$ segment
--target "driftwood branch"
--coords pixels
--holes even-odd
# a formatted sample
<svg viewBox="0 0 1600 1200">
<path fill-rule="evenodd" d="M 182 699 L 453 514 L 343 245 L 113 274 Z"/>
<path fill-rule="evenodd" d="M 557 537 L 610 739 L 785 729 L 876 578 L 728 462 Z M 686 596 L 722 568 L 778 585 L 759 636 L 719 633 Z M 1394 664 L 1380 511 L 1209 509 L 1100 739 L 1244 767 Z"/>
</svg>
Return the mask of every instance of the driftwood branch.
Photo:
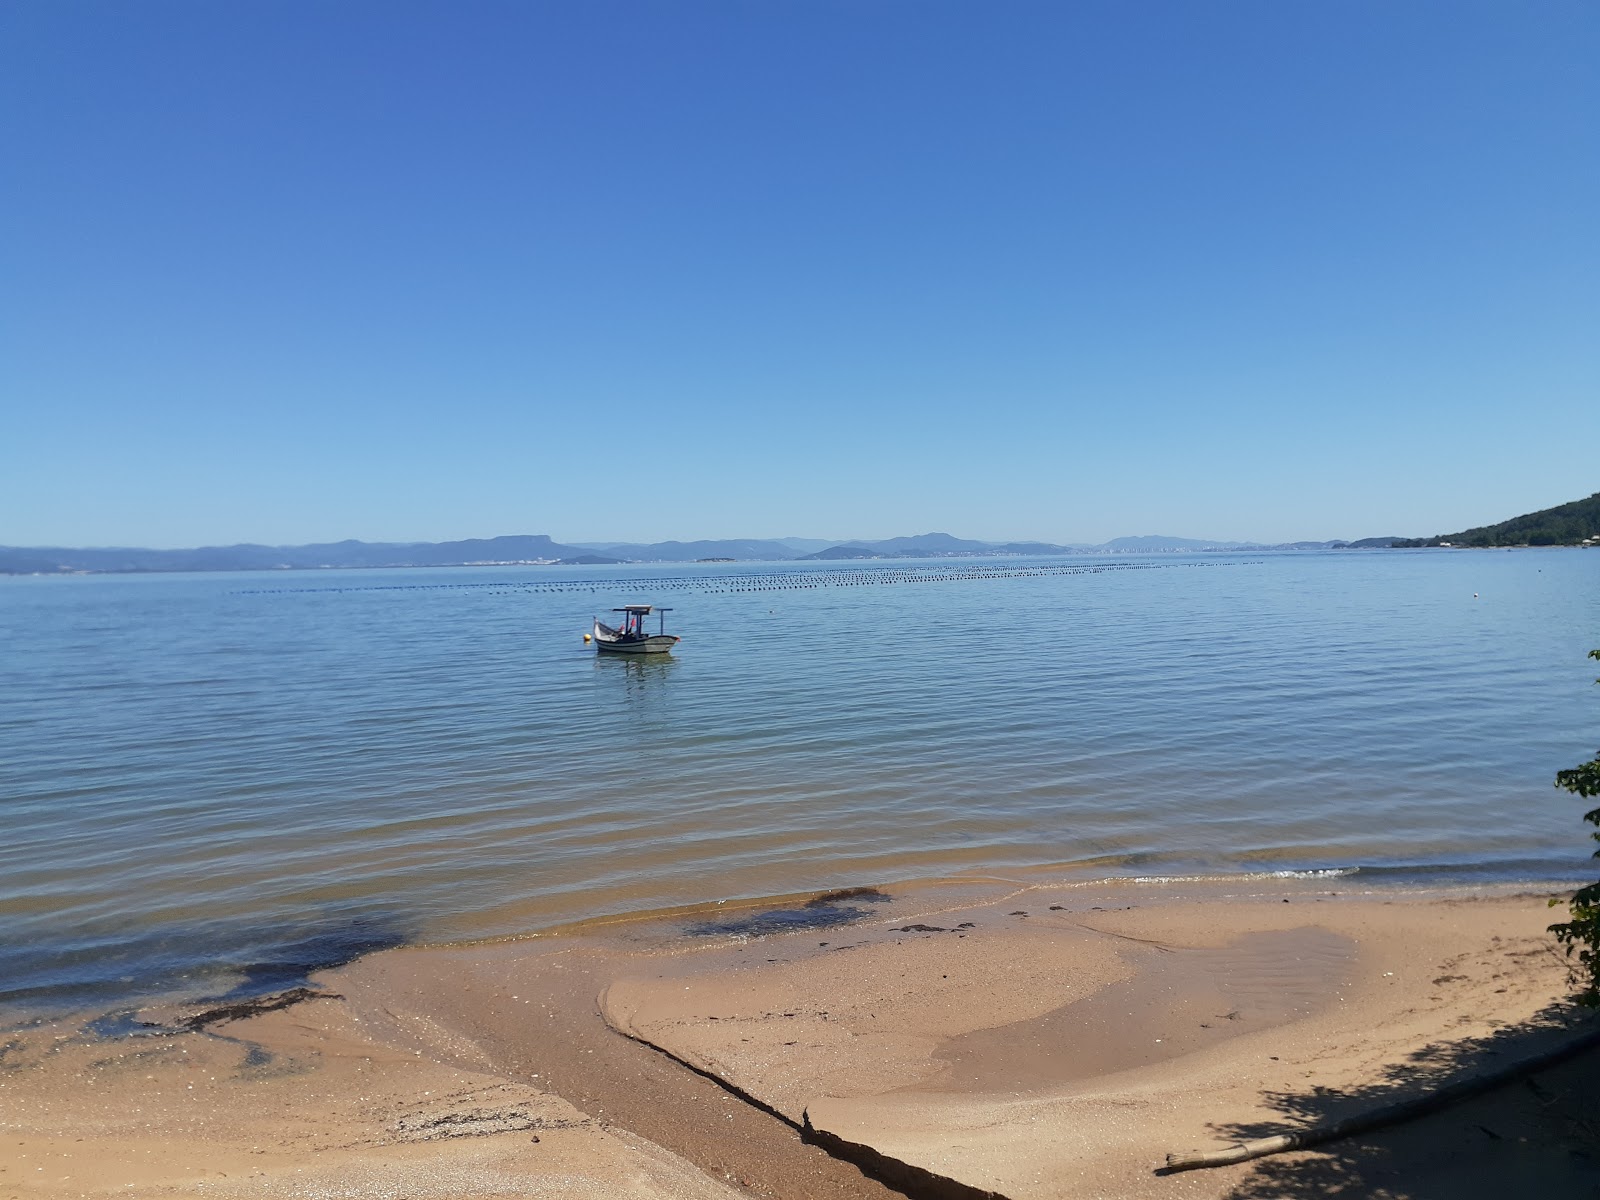
<svg viewBox="0 0 1600 1200">
<path fill-rule="evenodd" d="M 1219 1151 L 1194 1154 L 1170 1154 L 1158 1174 L 1169 1174 L 1187 1170 L 1229 1165 L 1288 1151 L 1303 1149 L 1410 1120 L 1494 1089 L 1506 1083 L 1554 1065 L 1600 1043 L 1600 1029 L 1594 1029 L 1540 1053 L 1519 1060 L 1494 1070 L 1475 1074 L 1415 1098 L 1378 1107 L 1345 1119 L 1275 1136 L 1237 1143 Z"/>
</svg>

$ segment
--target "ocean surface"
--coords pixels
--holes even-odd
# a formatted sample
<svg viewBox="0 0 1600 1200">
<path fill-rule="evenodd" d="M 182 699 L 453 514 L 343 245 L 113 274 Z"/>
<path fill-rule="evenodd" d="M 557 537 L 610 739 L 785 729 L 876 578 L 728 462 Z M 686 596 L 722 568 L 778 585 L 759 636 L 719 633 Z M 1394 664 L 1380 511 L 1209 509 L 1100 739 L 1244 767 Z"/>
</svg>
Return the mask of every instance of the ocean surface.
<svg viewBox="0 0 1600 1200">
<path fill-rule="evenodd" d="M 141 996 L 257 990 L 372 947 L 520 934 L 601 915 L 829 888 L 1052 866 L 1062 879 L 1353 870 L 1366 880 L 1563 884 L 1594 877 L 1580 800 L 1552 787 L 1553 774 L 1600 748 L 1600 670 L 1584 654 L 1600 643 L 1600 550 L 1390 551 L 828 564 L 720 564 L 0 578 L 0 1021 L 130 1003 Z M 629 601 L 671 605 L 667 629 L 684 637 L 672 657 L 637 662 L 598 656 L 581 641 L 592 615 Z"/>
</svg>

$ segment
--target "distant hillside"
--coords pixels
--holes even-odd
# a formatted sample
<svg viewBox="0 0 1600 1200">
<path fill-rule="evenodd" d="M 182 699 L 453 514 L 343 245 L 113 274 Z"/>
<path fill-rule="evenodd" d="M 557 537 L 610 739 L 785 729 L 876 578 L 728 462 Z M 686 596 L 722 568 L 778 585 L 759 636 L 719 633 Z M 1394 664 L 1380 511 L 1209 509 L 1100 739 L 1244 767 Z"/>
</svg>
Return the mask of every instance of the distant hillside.
<svg viewBox="0 0 1600 1200">
<path fill-rule="evenodd" d="M 809 560 L 830 560 L 887 557 L 925 558 L 930 557 L 963 557 L 1026 554 L 1037 555 L 1058 555 L 1075 553 L 1082 549 L 1045 543 L 993 543 L 960 538 L 938 532 L 873 541 L 866 541 L 836 545 L 802 556 Z"/>
<path fill-rule="evenodd" d="M 1184 538 L 1154 535 L 1120 537 L 1098 545 L 1061 545 L 1038 542 L 993 543 L 956 538 L 941 532 L 921 535 L 839 545 L 803 556 L 807 559 L 820 560 L 877 557 L 958 557 L 1016 555 L 1044 556 L 1086 554 L 1109 554 L 1281 549 L 1285 550 L 1342 549 L 1351 544 L 1343 541 L 1287 543 L 1273 546 L 1250 543 Z"/>
<path fill-rule="evenodd" d="M 840 545 L 803 556 L 803 560 L 829 561 L 834 560 L 868 559 L 886 556 L 871 548 L 857 545 Z"/>
<path fill-rule="evenodd" d="M 798 555 L 808 554 L 828 547 L 837 543 L 837 539 L 826 539 L 795 537 L 773 539 Z"/>
<path fill-rule="evenodd" d="M 957 538 L 945 533 L 930 533 L 921 535 L 893 538 L 866 544 L 874 550 L 887 555 L 924 557 L 981 553 L 993 553 L 993 544 L 974 540 Z"/>
<path fill-rule="evenodd" d="M 769 561 L 785 561 L 797 557 L 799 552 L 782 541 L 757 539 L 721 539 L 723 540 L 671 541 L 648 544 L 624 543 L 586 543 L 582 549 L 633 561 L 692 562 L 710 559 L 723 559 Z"/>
<path fill-rule="evenodd" d="M 1476 547 L 1576 545 L 1600 543 L 1600 491 L 1590 497 L 1510 519 L 1497 524 L 1424 539 L 1398 539 L 1393 544 L 1397 547 L 1453 546 Z"/>
</svg>

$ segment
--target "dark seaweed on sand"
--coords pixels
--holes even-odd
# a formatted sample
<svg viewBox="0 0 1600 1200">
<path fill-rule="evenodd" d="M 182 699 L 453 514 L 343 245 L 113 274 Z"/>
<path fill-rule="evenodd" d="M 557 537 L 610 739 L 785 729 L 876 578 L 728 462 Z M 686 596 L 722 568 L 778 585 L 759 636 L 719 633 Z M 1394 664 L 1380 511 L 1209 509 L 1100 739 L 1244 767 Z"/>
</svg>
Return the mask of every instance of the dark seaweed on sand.
<svg viewBox="0 0 1600 1200">
<path fill-rule="evenodd" d="M 733 914 L 721 919 L 701 921 L 686 925 L 684 931 L 691 936 L 759 936 L 775 933 L 827 928 L 852 923 L 871 915 L 871 910 L 862 905 L 887 903 L 891 897 L 877 888 L 859 887 L 828 892 L 808 900 L 799 908 L 780 908 Z"/>
<path fill-rule="evenodd" d="M 84 1030 L 92 1036 L 109 1039 L 137 1036 L 160 1036 L 280 1007 L 317 995 L 309 985 L 312 973 L 346 964 L 367 954 L 404 945 L 411 939 L 408 927 L 396 918 L 378 917 L 316 927 L 264 928 L 194 934 L 188 943 L 176 934 L 153 947 L 146 942 L 124 949 L 127 955 L 141 954 L 152 963 L 143 975 L 112 981 L 91 980 L 72 990 L 61 988 L 64 1006 L 75 994 L 90 1000 L 97 985 L 135 995 L 181 986 L 192 964 L 206 961 L 237 973 L 237 981 L 226 992 L 189 996 L 196 1011 L 177 1025 L 164 1025 L 140 1019 L 138 1007 L 114 1009 L 86 1023 Z M 219 945 L 222 935 L 231 933 L 238 945 Z"/>
</svg>

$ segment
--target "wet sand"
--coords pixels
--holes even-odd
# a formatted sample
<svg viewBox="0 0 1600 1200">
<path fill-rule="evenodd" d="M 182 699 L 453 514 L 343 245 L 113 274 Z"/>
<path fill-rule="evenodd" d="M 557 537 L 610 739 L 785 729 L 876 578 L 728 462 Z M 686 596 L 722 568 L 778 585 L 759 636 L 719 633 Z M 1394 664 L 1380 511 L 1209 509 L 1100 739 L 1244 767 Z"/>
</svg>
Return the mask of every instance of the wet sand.
<svg viewBox="0 0 1600 1200">
<path fill-rule="evenodd" d="M 1567 969 L 1543 930 L 1554 917 L 1542 896 L 1359 895 L 1313 880 L 1205 886 L 961 884 L 693 919 L 681 916 L 493 945 L 388 950 L 315 978 L 314 995 L 272 1010 L 158 1009 L 140 1014 L 151 1036 L 102 1040 L 65 1021 L 0 1038 L 0 1196 L 319 1197 L 661 1196 L 885 1197 L 896 1193 L 830 1148 L 914 1195 L 1092 1196 L 1501 1195 L 1516 1181 L 1538 1179 L 1543 1196 L 1592 1195 L 1600 1182 L 1587 1059 L 1393 1132 L 1253 1164 L 1158 1176 L 1166 1152 L 1198 1150 L 1335 1117 L 1537 1050 L 1587 1019 L 1566 1007 Z"/>
<path fill-rule="evenodd" d="M 4 1154 L 0 1190 L 2 1196 L 297 1197 L 393 1196 L 440 1198 L 545 1194 L 598 1198 L 621 1194 L 668 1198 L 723 1197 L 727 1189 L 641 1138 L 606 1126 L 538 1086 L 400 1051 L 372 1040 L 339 1001 L 328 999 L 199 1032 L 107 1045 L 46 1031 L 15 1040 L 3 1063 Z"/>
</svg>

